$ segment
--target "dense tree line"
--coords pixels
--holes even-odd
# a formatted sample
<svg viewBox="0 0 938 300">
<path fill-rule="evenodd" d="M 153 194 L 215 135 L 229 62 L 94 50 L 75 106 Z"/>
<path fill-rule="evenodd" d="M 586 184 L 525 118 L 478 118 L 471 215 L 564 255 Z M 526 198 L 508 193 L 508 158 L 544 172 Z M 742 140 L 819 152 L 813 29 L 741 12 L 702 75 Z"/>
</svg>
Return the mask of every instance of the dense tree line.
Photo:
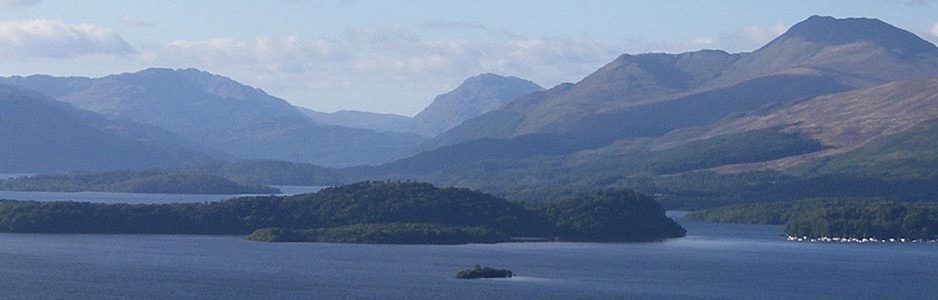
<svg viewBox="0 0 938 300">
<path fill-rule="evenodd" d="M 686 235 L 686 230 L 665 215 L 665 210 L 652 198 L 632 191 L 620 190 L 606 190 L 587 194 L 583 194 L 542 206 L 543 214 L 553 226 L 556 236 L 571 240 L 610 241 L 626 240 L 633 241 L 648 241 L 658 239 L 662 237 L 680 237 Z"/>
<path fill-rule="evenodd" d="M 361 224 L 415 223 L 439 225 L 448 227 L 410 227 L 411 231 L 430 234 L 434 231 L 455 228 L 473 238 L 480 233 L 465 228 L 476 227 L 511 236 L 553 238 L 578 241 L 645 241 L 682 236 L 685 230 L 664 216 L 664 211 L 652 198 L 632 192 L 608 191 L 584 195 L 555 203 L 529 207 L 486 194 L 460 188 L 438 188 L 430 184 L 409 182 L 362 182 L 325 189 L 317 193 L 284 197 L 272 196 L 237 198 L 218 202 L 187 204 L 159 204 L 147 205 L 9 201 L 0 202 L 0 232 L 65 233 L 157 233 L 180 234 L 248 234 L 261 228 L 308 229 L 334 228 L 320 231 L 318 235 L 378 232 L 392 227 L 340 227 Z M 396 229 L 407 228 L 397 224 Z"/>
<path fill-rule="evenodd" d="M 252 240 L 271 242 L 316 242 L 349 243 L 407 244 L 453 244 L 476 243 L 494 243 L 511 241 L 509 235 L 484 227 L 457 227 L 434 224 L 416 223 L 388 223 L 386 224 L 358 224 L 335 227 L 308 229 L 293 229 L 271 228 L 258 229 L 247 237 Z"/>
<path fill-rule="evenodd" d="M 689 214 L 686 219 L 738 223 L 775 224 L 785 224 L 787 234 L 792 236 L 878 238 L 938 239 L 938 203 L 899 202 L 880 200 L 837 199 L 815 200 L 730 206 L 705 210 Z"/>
</svg>

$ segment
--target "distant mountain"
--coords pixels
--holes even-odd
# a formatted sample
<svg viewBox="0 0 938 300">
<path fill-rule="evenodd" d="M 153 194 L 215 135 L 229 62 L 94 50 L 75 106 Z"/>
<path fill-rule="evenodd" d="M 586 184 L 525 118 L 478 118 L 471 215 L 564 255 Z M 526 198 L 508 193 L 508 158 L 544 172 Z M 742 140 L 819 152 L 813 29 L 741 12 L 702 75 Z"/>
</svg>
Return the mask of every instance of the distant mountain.
<svg viewBox="0 0 938 300">
<path fill-rule="evenodd" d="M 299 107 L 297 108 L 318 124 L 326 126 L 340 126 L 344 127 L 366 129 L 381 132 L 392 132 L 405 133 L 409 132 L 412 121 L 410 117 L 400 115 L 376 113 L 350 110 L 342 110 L 331 113 L 320 112 L 305 108 Z"/>
<path fill-rule="evenodd" d="M 239 158 L 274 159 L 314 163 L 333 166 L 381 163 L 401 156 L 424 140 L 416 135 L 376 132 L 369 130 L 315 124 L 301 112 L 285 101 L 267 94 L 261 90 L 246 86 L 224 77 L 196 70 L 148 69 L 134 73 L 127 73 L 92 79 L 85 78 L 37 76 L 4 78 L 0 82 L 49 92 L 58 99 L 95 112 L 163 128 L 189 139 L 232 154 Z"/>
<path fill-rule="evenodd" d="M 497 109 L 518 97 L 533 92 L 543 90 L 540 86 L 530 81 L 515 77 L 508 77 L 487 73 L 467 79 L 454 90 L 436 97 L 432 103 L 414 117 L 411 126 L 411 131 L 427 136 L 435 136 L 458 125 L 467 120 Z"/>
<path fill-rule="evenodd" d="M 81 170 L 91 170 L 95 171 L 174 166 L 212 160 L 213 156 L 193 149 L 200 147 L 182 138 L 157 128 L 121 121 L 108 119 L 101 115 L 81 110 L 38 93 L 0 85 L 0 172 L 9 173 L 17 172 L 30 173 Z"/>
</svg>

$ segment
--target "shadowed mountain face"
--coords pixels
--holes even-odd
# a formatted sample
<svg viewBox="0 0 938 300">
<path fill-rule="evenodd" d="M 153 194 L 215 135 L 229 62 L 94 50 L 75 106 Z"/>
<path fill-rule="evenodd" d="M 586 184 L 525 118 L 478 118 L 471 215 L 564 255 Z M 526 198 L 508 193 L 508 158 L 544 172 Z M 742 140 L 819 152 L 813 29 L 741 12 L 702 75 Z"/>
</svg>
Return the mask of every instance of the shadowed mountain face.
<svg viewBox="0 0 938 300">
<path fill-rule="evenodd" d="M 37 93 L 4 86 L 0 86 L 0 173 L 25 172 L 29 173 L 80 170 L 92 171 L 155 167 L 166 167 L 211 160 L 209 155 L 191 149 L 199 147 L 189 141 L 159 129 L 133 123 L 113 120 L 94 113 L 80 110 Z"/>
<path fill-rule="evenodd" d="M 195 70 L 148 69 L 140 72 L 114 75 L 96 79 L 39 76 L 6 78 L 4 82 L 49 92 L 61 100 L 92 111 L 159 127 L 214 148 L 233 154 L 240 158 L 257 158 L 309 162 L 332 166 L 379 163 L 400 157 L 423 139 L 414 135 L 375 132 L 369 130 L 317 125 L 286 101 L 269 95 L 260 90 L 243 85 L 224 77 Z"/>
</svg>

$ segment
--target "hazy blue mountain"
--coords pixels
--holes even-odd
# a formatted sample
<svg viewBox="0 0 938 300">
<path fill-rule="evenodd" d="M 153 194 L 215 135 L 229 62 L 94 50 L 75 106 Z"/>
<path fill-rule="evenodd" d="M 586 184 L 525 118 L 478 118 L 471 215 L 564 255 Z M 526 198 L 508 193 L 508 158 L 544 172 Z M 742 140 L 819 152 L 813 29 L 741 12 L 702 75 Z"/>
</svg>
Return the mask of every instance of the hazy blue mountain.
<svg viewBox="0 0 938 300">
<path fill-rule="evenodd" d="M 332 166 L 382 163 L 402 156 L 424 140 L 416 135 L 374 132 L 370 130 L 318 125 L 286 101 L 269 95 L 261 90 L 238 83 L 228 78 L 196 70 L 149 69 L 134 73 L 127 73 L 92 79 L 72 78 L 58 78 L 46 76 L 12 77 L 1 81 L 52 93 L 58 99 L 88 110 L 163 128 L 186 138 L 232 154 L 239 158 L 273 159 L 306 162 Z"/>
<path fill-rule="evenodd" d="M 382 132 L 393 132 L 406 133 L 410 129 L 412 118 L 400 115 L 368 112 L 349 110 L 342 110 L 331 113 L 321 112 L 305 108 L 299 107 L 297 108 L 304 113 L 316 123 L 321 125 L 332 126 L 339 126 L 353 128 L 367 129 Z"/>
<path fill-rule="evenodd" d="M 191 149 L 200 147 L 182 138 L 160 129 L 129 122 L 108 119 L 101 115 L 81 110 L 38 93 L 0 85 L 0 172 L 7 173 L 19 172 L 32 173 L 80 170 L 91 171 L 154 167 L 167 167 L 212 160 L 213 156 Z"/>
<path fill-rule="evenodd" d="M 411 126 L 411 131 L 427 136 L 435 136 L 452 128 L 467 120 L 499 108 L 517 97 L 542 90 L 540 86 L 530 81 L 515 77 L 508 77 L 487 73 L 466 79 L 454 90 L 436 97 L 433 102 L 414 117 Z"/>
</svg>

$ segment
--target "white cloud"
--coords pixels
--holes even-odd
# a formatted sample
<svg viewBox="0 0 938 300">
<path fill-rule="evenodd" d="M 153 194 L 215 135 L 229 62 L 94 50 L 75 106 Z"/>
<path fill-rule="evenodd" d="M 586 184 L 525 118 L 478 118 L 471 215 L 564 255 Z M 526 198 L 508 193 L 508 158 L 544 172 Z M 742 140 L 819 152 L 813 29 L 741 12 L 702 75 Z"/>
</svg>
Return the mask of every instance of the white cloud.
<svg viewBox="0 0 938 300">
<path fill-rule="evenodd" d="M 930 32 L 933 36 L 938 37 L 938 22 L 935 22 L 932 26 Z"/>
<path fill-rule="evenodd" d="M 305 66 L 319 62 L 324 59 L 338 57 L 331 42 L 324 39 L 302 41 L 293 35 L 280 38 L 259 37 L 252 40 L 244 41 L 226 38 L 193 41 L 189 40 L 179 40 L 171 42 L 161 49 L 157 49 L 156 59 L 167 61 L 173 61 L 198 65 L 226 65 L 237 64 L 275 72 L 301 72 L 305 70 Z"/>
<path fill-rule="evenodd" d="M 577 81 L 620 54 L 621 49 L 588 39 L 498 37 L 481 40 L 422 38 L 412 32 L 392 26 L 353 28 L 333 38 L 303 38 L 295 36 L 244 39 L 222 38 L 199 40 L 176 40 L 160 46 L 146 47 L 138 55 L 150 65 L 200 68 L 230 76 L 301 104 L 317 101 L 314 107 L 325 110 L 347 108 L 413 114 L 438 94 L 453 88 L 466 78 L 485 72 L 490 72 L 527 78 L 548 87 L 567 81 Z"/>
<path fill-rule="evenodd" d="M 0 7 L 10 7 L 31 6 L 37 4 L 42 0 L 0 0 Z"/>
<path fill-rule="evenodd" d="M 37 57 L 66 58 L 94 54 L 117 55 L 131 54 L 135 51 L 133 47 L 111 29 L 91 24 L 69 24 L 55 20 L 40 20 L 25 21 L 0 21 L 0 55 L 8 57 Z"/>
<path fill-rule="evenodd" d="M 747 26 L 732 31 L 719 33 L 713 36 L 705 36 L 684 42 L 668 42 L 650 43 L 646 41 L 633 41 L 632 51 L 639 52 L 657 51 L 676 52 L 696 51 L 703 49 L 715 49 L 724 50 L 728 52 L 746 52 L 755 50 L 769 42 L 783 33 L 788 29 L 782 22 L 770 25 L 762 26 Z"/>
<path fill-rule="evenodd" d="M 752 51 L 766 44 L 786 31 L 788 26 L 781 23 L 765 26 L 750 26 L 744 27 L 732 32 L 721 34 L 718 39 L 717 44 L 723 49 L 735 52 L 738 51 Z"/>
</svg>

